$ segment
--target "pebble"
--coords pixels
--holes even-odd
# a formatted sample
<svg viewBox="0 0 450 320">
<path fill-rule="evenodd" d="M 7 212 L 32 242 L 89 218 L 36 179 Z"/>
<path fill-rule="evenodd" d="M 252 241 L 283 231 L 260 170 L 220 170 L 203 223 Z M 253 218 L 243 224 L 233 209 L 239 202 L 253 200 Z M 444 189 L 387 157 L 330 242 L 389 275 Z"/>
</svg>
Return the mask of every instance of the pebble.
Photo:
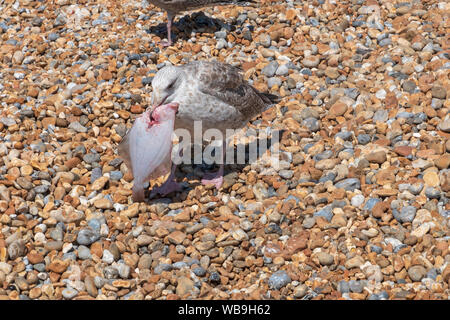
<svg viewBox="0 0 450 320">
<path fill-rule="evenodd" d="M 78 295 L 78 291 L 72 288 L 65 288 L 61 293 L 64 298 L 69 300 L 73 298 Z"/>
<path fill-rule="evenodd" d="M 206 274 L 206 270 L 204 268 L 200 267 L 197 267 L 193 269 L 193 273 L 197 276 L 200 277 L 204 277 Z"/>
<path fill-rule="evenodd" d="M 94 279 L 94 283 L 96 287 L 96 288 L 100 289 L 105 285 L 106 281 L 105 279 L 99 276 L 95 276 Z"/>
<path fill-rule="evenodd" d="M 97 232 L 90 228 L 81 229 L 77 236 L 77 242 L 81 245 L 89 245 L 93 243 L 98 240 L 100 236 Z"/>
<path fill-rule="evenodd" d="M 309 131 L 314 132 L 318 131 L 320 129 L 320 125 L 318 120 L 314 118 L 310 117 L 312 118 L 308 118 L 303 121 L 303 124 Z"/>
<path fill-rule="evenodd" d="M 399 221 L 401 223 L 407 222 L 411 222 L 413 221 L 416 214 L 417 209 L 415 207 L 411 206 L 405 206 L 407 207 L 403 207 L 397 215 L 395 213 L 394 216 L 398 222 Z"/>
<path fill-rule="evenodd" d="M 317 257 L 320 263 L 320 264 L 325 265 L 331 265 L 334 261 L 334 257 L 331 255 L 325 252 L 319 252 L 318 254 L 317 252 Z"/>
<path fill-rule="evenodd" d="M 333 217 L 333 215 L 331 207 L 326 207 L 322 209 L 318 211 L 317 210 L 314 214 L 314 217 L 323 217 L 330 222 Z"/>
<path fill-rule="evenodd" d="M 219 273 L 215 272 L 211 272 L 211 273 L 208 280 L 210 281 L 208 282 L 215 283 L 219 283 L 220 281 L 220 277 Z"/>
<path fill-rule="evenodd" d="M 295 298 L 300 299 L 302 298 L 306 295 L 308 291 L 308 287 L 305 285 L 298 285 L 300 286 L 295 287 L 293 291 L 293 295 Z"/>
<path fill-rule="evenodd" d="M 186 277 L 181 277 L 178 279 L 178 283 L 176 289 L 176 294 L 181 297 L 182 297 L 192 291 L 194 287 L 194 282 L 190 279 Z"/>
<path fill-rule="evenodd" d="M 364 262 L 364 260 L 360 255 L 359 257 L 358 255 L 354 257 L 349 259 L 345 262 L 345 267 L 348 269 L 357 268 L 361 266 Z"/>
<path fill-rule="evenodd" d="M 408 269 L 408 274 L 412 281 L 417 282 L 421 280 L 427 273 L 426 269 L 422 266 L 420 265 L 416 265 L 411 267 Z"/>
<path fill-rule="evenodd" d="M 131 267 L 123 263 L 119 263 L 117 268 L 119 275 L 122 279 L 128 279 L 130 275 L 131 271 Z"/>
<path fill-rule="evenodd" d="M 447 133 L 450 132 L 450 118 L 446 118 L 448 119 L 445 119 L 438 124 L 438 129 L 442 131 L 447 132 Z"/>
<path fill-rule="evenodd" d="M 350 280 L 349 283 L 349 288 L 352 292 L 356 293 L 360 293 L 363 292 L 363 287 L 364 289 L 363 283 L 360 281 L 354 280 Z"/>
<path fill-rule="evenodd" d="M 262 69 L 261 73 L 266 76 L 268 77 L 272 77 L 274 76 L 276 72 L 279 67 L 279 66 L 278 62 L 274 61 L 271 61 L 267 66 Z"/>
<path fill-rule="evenodd" d="M 361 187 L 359 179 L 354 178 L 350 178 L 341 181 L 335 184 L 335 187 L 338 188 L 342 188 L 346 190 L 347 191 L 353 191 L 356 189 L 360 189 Z"/>
<path fill-rule="evenodd" d="M 305 67 L 309 68 L 312 68 L 317 67 L 320 61 L 320 58 L 317 56 L 307 56 L 304 60 L 303 58 L 302 63 Z"/>
<path fill-rule="evenodd" d="M 104 250 L 103 251 L 102 261 L 103 261 L 108 264 L 110 264 L 114 261 L 114 257 L 110 251 L 106 249 Z"/>
<path fill-rule="evenodd" d="M 441 195 L 441 192 L 436 188 L 430 187 L 426 187 L 425 192 L 425 194 L 428 198 L 433 199 L 439 199 Z"/>
<path fill-rule="evenodd" d="M 337 286 L 337 290 L 342 293 L 349 293 L 350 291 L 350 289 L 349 282 L 344 280 L 340 280 Z"/>
<path fill-rule="evenodd" d="M 303 226 L 305 229 L 309 229 L 313 227 L 314 226 L 316 221 L 315 217 L 306 217 L 303 221 Z"/>
<path fill-rule="evenodd" d="M 365 199 L 363 195 L 354 195 L 356 196 L 352 197 L 351 202 L 352 206 L 357 207 L 361 207 L 365 200 Z"/>
<path fill-rule="evenodd" d="M 359 144 L 364 145 L 368 144 L 371 141 L 372 137 L 370 135 L 366 134 L 361 134 L 357 136 L 358 142 Z"/>
<path fill-rule="evenodd" d="M 278 290 L 285 286 L 291 282 L 291 279 L 287 273 L 283 270 L 279 270 L 271 275 L 268 281 L 268 286 L 272 289 Z"/>
<path fill-rule="evenodd" d="M 95 285 L 94 279 L 90 276 L 86 276 L 84 280 L 84 283 L 86 290 L 90 296 L 95 297 L 93 298 L 97 297 L 98 293 L 97 287 Z"/>
<path fill-rule="evenodd" d="M 78 248 L 77 252 L 78 256 L 79 259 L 84 260 L 91 259 L 91 253 L 89 248 L 83 245 L 79 245 Z"/>
</svg>

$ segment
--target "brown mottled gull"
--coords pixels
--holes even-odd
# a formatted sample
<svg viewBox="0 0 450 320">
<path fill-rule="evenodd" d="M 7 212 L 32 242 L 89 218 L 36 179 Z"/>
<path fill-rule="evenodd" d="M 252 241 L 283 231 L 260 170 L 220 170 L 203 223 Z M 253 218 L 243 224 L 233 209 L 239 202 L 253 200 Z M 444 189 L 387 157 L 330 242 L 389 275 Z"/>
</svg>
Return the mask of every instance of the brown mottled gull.
<svg viewBox="0 0 450 320">
<path fill-rule="evenodd" d="M 238 4 L 247 4 L 254 1 L 250 0 L 147 0 L 151 3 L 167 11 L 168 20 L 167 25 L 168 42 L 164 45 L 172 45 L 171 33 L 171 29 L 175 15 L 183 11 L 187 11 L 209 6 L 225 5 Z"/>
<path fill-rule="evenodd" d="M 175 128 L 183 128 L 189 130 L 193 137 L 194 127 L 194 121 L 202 120 L 202 130 L 213 128 L 220 130 L 225 136 L 225 130 L 242 128 L 254 117 L 274 105 L 279 97 L 269 94 L 260 92 L 243 79 L 238 69 L 230 65 L 214 61 L 195 61 L 179 66 L 167 66 L 158 71 L 152 82 L 153 91 L 152 98 L 152 104 L 153 108 L 170 103 L 175 103 L 179 105 L 175 121 Z M 223 181 L 223 163 L 218 172 L 209 179 L 203 179 L 201 183 L 206 184 L 214 183 L 218 189 Z M 162 189 L 162 194 L 166 194 L 177 189 L 174 184 L 169 181 L 170 188 Z"/>
</svg>

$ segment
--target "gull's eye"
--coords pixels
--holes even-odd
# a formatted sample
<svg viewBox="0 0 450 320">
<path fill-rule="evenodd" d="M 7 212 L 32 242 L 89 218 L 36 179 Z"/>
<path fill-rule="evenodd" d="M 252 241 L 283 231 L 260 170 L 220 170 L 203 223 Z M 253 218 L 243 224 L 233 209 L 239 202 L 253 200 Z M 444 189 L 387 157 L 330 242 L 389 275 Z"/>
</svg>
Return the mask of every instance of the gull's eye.
<svg viewBox="0 0 450 320">
<path fill-rule="evenodd" d="M 171 89 L 172 89 L 175 83 L 175 81 L 171 83 L 170 83 L 168 87 L 166 88 Z"/>
</svg>

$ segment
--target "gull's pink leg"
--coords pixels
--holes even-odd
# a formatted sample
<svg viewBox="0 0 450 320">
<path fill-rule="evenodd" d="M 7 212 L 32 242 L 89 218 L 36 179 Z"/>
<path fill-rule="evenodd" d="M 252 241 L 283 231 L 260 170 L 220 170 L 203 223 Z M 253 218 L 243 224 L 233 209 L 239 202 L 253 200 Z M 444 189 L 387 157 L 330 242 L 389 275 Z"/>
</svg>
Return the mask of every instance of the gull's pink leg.
<svg viewBox="0 0 450 320">
<path fill-rule="evenodd" d="M 176 165 L 174 164 L 173 163 L 170 175 L 168 178 L 161 186 L 153 188 L 150 194 L 150 198 L 151 198 L 158 194 L 164 196 L 172 192 L 177 192 L 182 190 L 182 186 L 178 183 L 175 181 L 175 177 Z"/>
<path fill-rule="evenodd" d="M 217 189 L 220 189 L 223 183 L 224 164 L 224 157 L 226 145 L 226 143 L 224 140 L 222 150 L 221 148 L 222 164 L 221 163 L 218 171 L 214 173 L 205 173 L 202 180 L 201 181 L 203 185 L 205 185 L 214 184 Z"/>
<path fill-rule="evenodd" d="M 217 172 L 213 173 L 205 173 L 202 180 L 201 181 L 203 185 L 205 185 L 214 184 L 217 189 L 220 189 L 223 183 L 224 164 L 221 164 L 219 169 Z"/>
<path fill-rule="evenodd" d="M 171 28 L 173 23 L 174 17 L 174 15 L 173 14 L 168 12 L 167 14 L 168 18 L 167 27 L 167 37 L 168 41 L 162 41 L 160 42 L 162 46 L 167 47 L 171 46 L 172 45 L 171 32 Z"/>
</svg>

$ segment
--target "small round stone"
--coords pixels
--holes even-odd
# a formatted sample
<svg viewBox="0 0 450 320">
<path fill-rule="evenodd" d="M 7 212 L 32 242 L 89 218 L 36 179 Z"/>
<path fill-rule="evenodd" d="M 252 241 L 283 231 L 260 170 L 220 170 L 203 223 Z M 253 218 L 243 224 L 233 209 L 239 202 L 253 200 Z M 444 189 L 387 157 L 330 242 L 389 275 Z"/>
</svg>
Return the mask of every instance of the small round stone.
<svg viewBox="0 0 450 320">
<path fill-rule="evenodd" d="M 334 258 L 331 254 L 324 252 L 319 252 L 318 254 L 317 252 L 317 257 L 321 265 L 328 265 L 326 266 L 333 264 L 334 260 Z"/>
<path fill-rule="evenodd" d="M 412 281 L 417 282 L 421 280 L 427 274 L 427 270 L 422 266 L 420 265 L 416 265 L 411 267 L 408 269 L 408 274 Z"/>
<path fill-rule="evenodd" d="M 195 275 L 199 277 L 202 277 L 206 275 L 206 270 L 204 268 L 200 267 L 197 267 L 192 270 Z"/>
<path fill-rule="evenodd" d="M 95 231 L 90 228 L 81 229 L 77 236 L 77 242 L 82 245 L 89 245 L 93 243 L 99 239 L 100 235 Z"/>
<path fill-rule="evenodd" d="M 406 206 L 401 209 L 399 214 L 397 216 L 395 215 L 393 216 L 397 219 L 396 220 L 402 223 L 405 222 L 411 222 L 413 221 L 416 214 L 417 209 L 415 207 L 411 206 Z"/>
<path fill-rule="evenodd" d="M 365 200 L 364 196 L 362 195 L 355 195 L 351 200 L 351 204 L 355 207 L 361 207 Z"/>
<path fill-rule="evenodd" d="M 78 295 L 78 291 L 72 288 L 65 288 L 62 292 L 62 294 L 65 299 L 69 299 L 69 300 L 73 298 Z"/>
<path fill-rule="evenodd" d="M 212 283 L 220 283 L 220 277 L 219 273 L 215 272 L 212 272 L 209 277 L 209 281 Z"/>
<path fill-rule="evenodd" d="M 285 286 L 291 282 L 291 279 L 288 274 L 284 270 L 280 270 L 271 275 L 271 276 L 268 281 L 269 288 L 273 289 L 278 290 Z"/>
</svg>

